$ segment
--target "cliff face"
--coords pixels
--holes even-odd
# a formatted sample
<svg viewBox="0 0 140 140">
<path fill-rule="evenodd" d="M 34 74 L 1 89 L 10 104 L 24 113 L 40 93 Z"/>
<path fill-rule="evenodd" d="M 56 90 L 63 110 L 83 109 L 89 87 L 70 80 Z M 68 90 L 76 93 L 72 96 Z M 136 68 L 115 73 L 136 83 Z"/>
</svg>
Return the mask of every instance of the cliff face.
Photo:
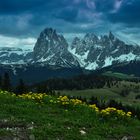
<svg viewBox="0 0 140 140">
<path fill-rule="evenodd" d="M 58 35 L 55 30 L 52 29 L 52 28 L 48 28 L 41 32 L 41 33 L 35 45 L 34 50 L 34 56 L 33 58 L 34 62 L 43 62 L 48 65 L 53 65 L 67 67 L 75 67 L 79 66 L 79 64 L 75 58 L 73 56 L 68 50 L 68 44 L 64 37 L 62 35 Z"/>
</svg>

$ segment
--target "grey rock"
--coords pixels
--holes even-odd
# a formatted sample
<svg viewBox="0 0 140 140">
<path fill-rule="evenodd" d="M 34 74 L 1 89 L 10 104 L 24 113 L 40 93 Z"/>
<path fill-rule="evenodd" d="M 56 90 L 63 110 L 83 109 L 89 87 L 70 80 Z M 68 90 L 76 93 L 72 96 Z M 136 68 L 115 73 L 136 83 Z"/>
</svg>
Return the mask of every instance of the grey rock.
<svg viewBox="0 0 140 140">
<path fill-rule="evenodd" d="M 33 54 L 31 50 L 25 50 L 23 51 L 22 49 L 18 48 L 10 48 L 6 47 L 4 48 L 0 48 L 0 64 L 24 64 L 29 62 L 32 58 L 32 54 Z"/>
<path fill-rule="evenodd" d="M 55 30 L 54 30 L 51 28 L 47 28 L 43 31 L 42 31 L 36 43 L 34 48 L 33 57 L 34 63 L 39 62 L 44 62 L 44 64 L 51 65 L 61 66 L 68 67 L 76 67 L 80 64 L 78 62 L 68 50 L 68 44 L 64 37 L 62 35 L 58 35 Z"/>
<path fill-rule="evenodd" d="M 78 56 L 77 59 L 81 64 L 81 67 L 88 69 L 95 69 L 100 68 L 111 65 L 114 63 L 118 63 L 122 62 L 129 61 L 137 59 L 140 59 L 140 46 L 139 46 L 135 44 L 131 45 L 126 43 L 122 41 L 118 38 L 111 32 L 109 32 L 109 35 L 106 35 L 98 37 L 94 34 L 93 33 L 89 34 L 86 34 L 84 38 L 80 39 L 81 38 L 76 38 L 74 39 L 70 48 L 71 48 L 71 53 L 72 51 L 73 55 Z M 92 65 L 94 63 L 96 63 L 96 67 Z M 88 53 L 85 57 L 85 52 L 89 52 Z M 82 63 L 81 61 L 81 57 L 83 57 L 82 59 Z M 91 64 L 91 67 L 90 65 Z"/>
</svg>

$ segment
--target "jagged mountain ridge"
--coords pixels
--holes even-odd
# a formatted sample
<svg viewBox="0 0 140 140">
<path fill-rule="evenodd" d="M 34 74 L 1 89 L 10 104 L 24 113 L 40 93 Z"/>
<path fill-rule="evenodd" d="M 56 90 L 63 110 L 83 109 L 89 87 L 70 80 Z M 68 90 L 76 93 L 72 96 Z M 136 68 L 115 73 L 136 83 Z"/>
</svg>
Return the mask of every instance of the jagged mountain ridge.
<svg viewBox="0 0 140 140">
<path fill-rule="evenodd" d="M 98 37 L 96 35 L 92 34 L 86 34 L 83 39 L 78 38 L 76 37 L 72 43 L 72 44 L 69 49 L 70 52 L 77 57 L 81 66 L 82 67 L 86 69 L 93 70 L 102 68 L 116 63 L 127 62 L 131 61 L 132 60 L 139 59 L 140 57 L 140 46 L 136 45 L 129 45 L 124 42 L 120 40 L 116 37 L 110 32 L 109 35 L 106 35 Z"/>
<path fill-rule="evenodd" d="M 4 64 L 6 65 L 13 64 L 11 65 L 18 64 L 25 64 L 31 61 L 31 60 L 33 56 L 33 54 L 32 50 L 24 50 L 20 48 L 19 48 L 3 47 L 1 48 L 0 49 L 0 64 Z"/>
<path fill-rule="evenodd" d="M 67 41 L 66 40 L 63 36 L 58 34 L 55 29 L 49 28 L 47 28 L 41 32 L 34 47 L 33 52 L 29 51 L 30 52 L 17 49 L 16 52 L 13 48 L 13 50 L 8 50 L 0 49 L 0 63 L 3 64 L 24 64 L 28 63 L 29 64 L 35 64 L 43 66 L 50 65 L 55 66 L 66 67 L 71 68 L 80 67 L 84 69 L 93 70 L 98 69 L 115 64 L 124 62 L 128 62 L 132 60 L 139 60 L 140 58 L 140 46 L 137 45 L 127 44 L 123 41 L 122 41 L 118 38 L 112 33 L 111 32 L 107 35 L 101 36 L 99 37 L 92 33 L 88 34 L 87 34 L 82 38 L 75 37 L 71 45 L 68 45 Z"/>
</svg>

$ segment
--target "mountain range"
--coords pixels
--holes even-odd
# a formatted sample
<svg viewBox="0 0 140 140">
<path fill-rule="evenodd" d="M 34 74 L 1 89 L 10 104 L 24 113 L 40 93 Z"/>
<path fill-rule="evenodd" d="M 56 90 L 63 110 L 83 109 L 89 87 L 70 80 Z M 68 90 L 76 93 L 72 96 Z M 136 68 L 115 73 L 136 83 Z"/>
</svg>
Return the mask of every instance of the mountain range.
<svg viewBox="0 0 140 140">
<path fill-rule="evenodd" d="M 43 69 L 43 74 L 45 74 L 44 68 L 46 72 L 56 70 L 60 69 L 65 73 L 62 69 L 67 69 L 67 73 L 66 75 L 75 75 L 73 69 L 76 70 L 76 74 L 81 74 L 83 70 L 95 70 L 103 68 L 108 66 L 115 65 L 132 61 L 140 61 L 140 46 L 134 43 L 132 44 L 122 40 L 111 32 L 107 35 L 98 36 L 92 33 L 88 33 L 82 38 L 75 37 L 70 45 L 67 41 L 63 35 L 58 34 L 55 29 L 49 28 L 45 28 L 40 34 L 36 42 L 33 50 L 24 50 L 20 48 L 8 48 L 6 47 L 0 48 L 0 74 L 7 70 L 14 75 L 18 75 L 18 78 L 23 78 L 24 76 L 20 72 L 25 73 L 24 75 L 32 73 L 33 69 L 38 69 L 34 74 L 40 70 L 40 75 Z M 68 71 L 73 71 L 71 74 L 68 74 Z M 54 76 L 58 75 L 53 73 L 53 77 Z M 62 74 L 58 74 L 59 76 Z"/>
<path fill-rule="evenodd" d="M 26 63 L 32 64 L 34 63 L 43 65 L 47 65 L 58 66 L 67 68 L 80 67 L 84 69 L 91 70 L 101 69 L 101 68 L 109 66 L 113 64 L 132 61 L 133 60 L 139 60 L 140 58 L 140 46 L 136 44 L 132 44 L 126 43 L 118 38 L 111 32 L 107 35 L 96 36 L 95 34 L 91 33 L 86 34 L 83 38 L 81 38 L 75 37 L 70 45 L 68 45 L 68 43 L 66 39 L 65 39 L 63 35 L 59 35 L 54 29 L 50 28 L 47 28 L 41 32 L 34 47 L 33 51 L 31 50 L 23 50 L 19 48 L 0 48 L 0 64 L 6 64 L 10 65 L 19 64 L 28 64 Z"/>
</svg>

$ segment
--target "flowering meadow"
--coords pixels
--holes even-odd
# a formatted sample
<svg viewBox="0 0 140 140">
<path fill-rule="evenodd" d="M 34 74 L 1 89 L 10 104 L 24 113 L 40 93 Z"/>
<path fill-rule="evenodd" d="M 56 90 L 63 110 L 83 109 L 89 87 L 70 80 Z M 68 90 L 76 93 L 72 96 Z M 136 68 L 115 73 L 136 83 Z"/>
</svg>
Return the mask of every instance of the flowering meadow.
<svg viewBox="0 0 140 140">
<path fill-rule="evenodd" d="M 103 117 L 105 116 L 112 117 L 122 118 L 126 119 L 131 118 L 132 113 L 130 112 L 124 112 L 123 110 L 119 110 L 115 108 L 111 107 L 106 108 L 101 110 L 95 105 L 97 104 L 89 105 L 87 104 L 78 99 L 70 99 L 66 96 L 62 96 L 56 97 L 49 95 L 48 95 L 45 93 L 34 93 L 30 92 L 30 93 L 19 95 L 17 97 L 25 99 L 29 99 L 33 100 L 37 103 L 48 103 L 57 104 L 63 106 L 65 106 L 68 110 L 70 106 L 71 107 L 82 106 L 89 108 L 90 108 L 98 114 Z M 16 96 L 13 92 L 12 96 Z"/>
<path fill-rule="evenodd" d="M 120 139 L 126 137 L 140 138 L 139 130 L 140 130 L 139 120 L 132 117 L 132 113 L 128 111 L 128 112 L 111 107 L 109 107 L 102 109 L 98 108 L 95 104 L 88 104 L 79 99 L 69 98 L 66 96 L 52 96 L 48 94 L 44 93 L 34 93 L 30 92 L 25 94 L 19 95 L 10 92 L 4 91 L 0 91 L 0 102 L 1 100 L 0 107 L 0 127 L 1 123 L 5 124 L 0 130 L 0 139 L 2 135 L 11 135 L 11 137 L 16 134 L 19 138 L 19 132 L 17 135 L 17 129 L 18 131 L 24 128 L 24 131 L 26 131 L 26 138 L 31 136 L 38 140 L 53 139 L 65 139 L 79 139 L 79 140 L 83 139 L 88 140 L 93 139 L 91 140 L 110 139 Z M 135 127 L 137 129 L 131 129 Z"/>
</svg>

